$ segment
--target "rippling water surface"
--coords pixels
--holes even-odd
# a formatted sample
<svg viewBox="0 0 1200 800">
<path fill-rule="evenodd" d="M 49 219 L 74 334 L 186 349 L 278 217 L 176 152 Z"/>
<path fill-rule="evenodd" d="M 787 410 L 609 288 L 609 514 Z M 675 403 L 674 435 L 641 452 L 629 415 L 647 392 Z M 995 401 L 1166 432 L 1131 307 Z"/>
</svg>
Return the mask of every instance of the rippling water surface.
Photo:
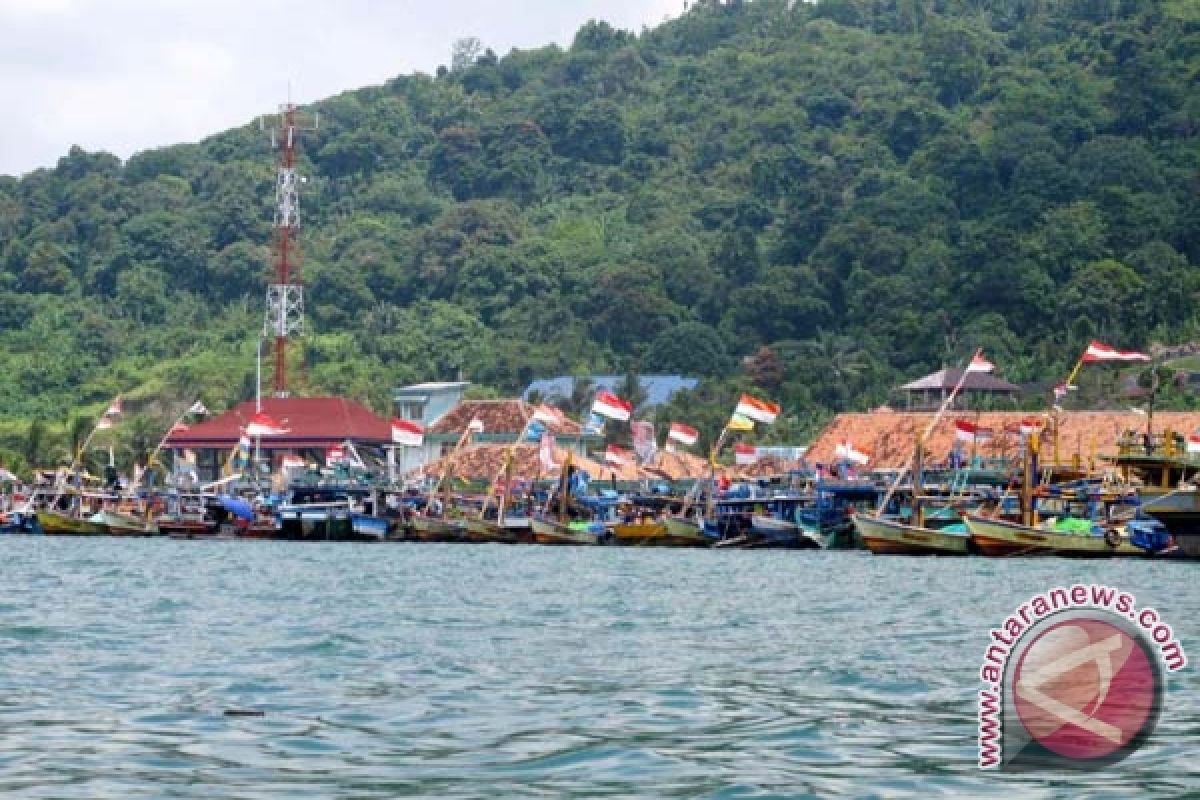
<svg viewBox="0 0 1200 800">
<path fill-rule="evenodd" d="M 1171 796 L 1200 791 L 1200 574 L 1192 564 L 1034 560 L 879 558 L 863 553 L 671 551 L 444 545 L 360 545 L 4 537 L 0 550 L 0 796 L 33 798 L 558 797 L 690 797 Z M 1166 709 L 1151 745 L 1116 767 L 1085 774 L 997 775 L 976 770 L 977 677 L 988 630 L 1036 591 L 1082 579 L 1121 586 L 1163 612 L 1194 662 L 1171 680 Z M 263 716 L 227 716 L 231 709 L 263 712 Z"/>
</svg>

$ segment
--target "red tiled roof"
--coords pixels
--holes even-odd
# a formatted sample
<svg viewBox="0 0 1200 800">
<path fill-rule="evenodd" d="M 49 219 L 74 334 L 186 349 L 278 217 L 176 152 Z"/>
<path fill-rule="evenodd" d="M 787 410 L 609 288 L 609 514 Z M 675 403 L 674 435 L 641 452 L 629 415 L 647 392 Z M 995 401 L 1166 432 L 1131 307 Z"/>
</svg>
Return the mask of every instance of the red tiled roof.
<svg viewBox="0 0 1200 800">
<path fill-rule="evenodd" d="M 285 398 L 263 397 L 261 410 L 290 430 L 288 434 L 263 438 L 261 442 L 273 448 L 326 447 L 348 440 L 366 444 L 385 444 L 391 441 L 390 422 L 351 400 L 333 397 L 317 398 Z M 214 418 L 198 423 L 168 437 L 165 446 L 169 448 L 232 448 L 240 438 L 242 429 L 256 413 L 254 401 L 247 401 Z"/>
<path fill-rule="evenodd" d="M 461 435 L 472 419 L 479 419 L 484 425 L 483 434 L 518 435 L 524 431 L 535 407 L 519 399 L 501 399 L 497 400 L 474 400 L 462 401 L 436 421 L 428 430 L 429 434 L 448 434 Z M 562 424 L 550 426 L 551 433 L 564 436 L 578 436 L 582 432 L 579 423 L 565 418 Z"/>
<path fill-rule="evenodd" d="M 991 440 L 976 443 L 975 454 L 985 457 L 1016 456 L 1020 436 L 1015 432 L 1024 418 L 1041 419 L 1045 424 L 1042 440 L 1043 461 L 1053 459 L 1054 425 L 1057 419 L 1059 459 L 1066 462 L 1078 454 L 1085 463 L 1094 452 L 1097 457 L 1116 455 L 1117 438 L 1126 430 L 1145 431 L 1147 417 L 1128 412 L 1076 411 L 1047 416 L 1029 412 L 954 412 L 945 414 L 926 441 L 928 454 L 934 461 L 944 460 L 953 448 L 955 440 L 955 420 L 963 420 L 992 429 L 995 433 Z M 838 415 L 818 436 L 806 454 L 809 463 L 829 463 L 835 459 L 835 449 L 839 444 L 848 443 L 872 456 L 868 468 L 903 467 L 912 455 L 915 436 L 924 431 L 933 417 L 932 413 L 846 413 Z M 1152 429 L 1158 434 L 1167 430 L 1187 434 L 1200 427 L 1200 412 L 1155 412 Z"/>
</svg>

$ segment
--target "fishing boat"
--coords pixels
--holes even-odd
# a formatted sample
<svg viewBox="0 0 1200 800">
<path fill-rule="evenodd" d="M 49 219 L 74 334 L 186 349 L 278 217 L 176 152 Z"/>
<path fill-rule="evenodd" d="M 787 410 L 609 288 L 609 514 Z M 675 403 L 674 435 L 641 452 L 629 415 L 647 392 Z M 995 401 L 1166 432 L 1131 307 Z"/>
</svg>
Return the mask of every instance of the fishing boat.
<svg viewBox="0 0 1200 800">
<path fill-rule="evenodd" d="M 494 519 L 487 519 L 476 517 L 469 517 L 464 520 L 467 539 L 472 542 L 479 543 L 500 543 L 507 544 L 530 543 L 534 541 L 528 517 L 515 515 L 510 515 L 505 517 L 502 523 Z"/>
<path fill-rule="evenodd" d="M 530 518 L 530 524 L 534 541 L 536 544 L 548 545 L 586 546 L 599 544 L 600 540 L 597 531 L 591 529 L 590 523 L 582 522 L 575 522 L 569 523 L 542 516 L 535 516 Z"/>
<path fill-rule="evenodd" d="M 74 513 L 47 509 L 36 511 L 38 524 L 46 535 L 104 535 L 109 532 L 104 525 L 93 521 L 87 517 L 80 516 Z"/>
<path fill-rule="evenodd" d="M 464 520 L 416 514 L 409 521 L 409 537 L 415 541 L 428 542 L 450 542 L 454 543 L 466 541 L 466 529 Z"/>
<path fill-rule="evenodd" d="M 368 520 L 375 515 L 363 511 L 362 506 L 369 490 L 336 485 L 324 486 L 295 485 L 289 488 L 286 498 L 276 509 L 278 532 L 275 538 L 291 540 L 358 541 L 379 541 L 386 537 L 388 528 L 386 520 L 379 520 L 379 524 L 369 524 Z"/>
<path fill-rule="evenodd" d="M 1159 521 L 1165 529 L 1167 536 L 1144 540 L 1169 542 L 1169 549 L 1175 557 L 1200 558 L 1200 494 L 1195 483 L 1200 472 L 1200 453 L 1194 452 L 1200 437 L 1169 433 L 1153 435 L 1149 432 L 1140 436 L 1127 434 L 1118 440 L 1118 453 L 1113 462 L 1127 484 L 1136 485 L 1142 513 Z"/>
<path fill-rule="evenodd" d="M 118 536 L 154 536 L 159 535 L 159 529 L 156 523 L 136 514 L 126 513 L 104 509 L 91 516 L 88 520 L 102 526 L 109 535 Z"/>
<path fill-rule="evenodd" d="M 1117 556 L 1140 555 L 1143 551 L 1125 538 L 1119 529 L 1110 527 L 1100 532 L 1083 533 L 1073 530 L 1036 527 L 967 513 L 964 517 L 973 544 L 984 556 L 998 556 L 1057 555 L 1055 556 L 1098 558 Z"/>
<path fill-rule="evenodd" d="M 803 531 L 796 520 L 803 498 L 796 496 L 774 497 L 769 500 L 763 513 L 751 513 L 750 531 L 751 535 L 747 546 L 761 548 L 812 549 L 821 547 L 821 540 Z"/>
<path fill-rule="evenodd" d="M 693 522 L 675 517 L 662 517 L 630 522 L 616 523 L 611 527 L 616 544 L 631 546 L 688 547 L 709 547 L 713 541 L 705 536 L 700 526 Z"/>
<path fill-rule="evenodd" d="M 867 514 L 855 514 L 852 520 L 864 545 L 873 553 L 880 555 L 967 555 L 971 550 L 971 538 L 965 530 L 956 530 L 954 525 L 936 530 L 908 524 L 884 517 L 878 517 Z"/>
</svg>

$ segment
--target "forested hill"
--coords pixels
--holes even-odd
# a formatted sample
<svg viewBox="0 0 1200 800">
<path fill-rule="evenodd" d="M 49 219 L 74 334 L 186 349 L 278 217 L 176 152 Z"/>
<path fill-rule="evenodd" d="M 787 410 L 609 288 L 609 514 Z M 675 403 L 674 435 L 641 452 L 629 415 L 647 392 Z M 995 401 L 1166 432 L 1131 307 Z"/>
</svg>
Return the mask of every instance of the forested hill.
<svg viewBox="0 0 1200 800">
<path fill-rule="evenodd" d="M 1196 302 L 1200 281 L 1200 7 L 1190 0 L 729 0 L 705 0 L 680 18 L 636 35 L 589 22 L 569 47 L 496 54 L 461 41 L 449 68 L 343 94 L 317 104 L 321 125 L 303 143 L 302 238 L 310 330 L 301 391 L 341 392 L 386 408 L 390 386 L 458 375 L 508 393 L 536 376 L 591 371 L 673 371 L 712 377 L 708 394 L 687 400 L 696 416 L 752 383 L 792 412 L 863 407 L 886 400 L 889 386 L 984 346 L 1004 377 L 1016 382 L 1059 377 L 1090 336 L 1127 348 L 1200 339 Z M 199 394 L 217 408 L 253 393 L 255 343 L 270 252 L 274 157 L 266 137 L 250 124 L 200 142 L 140 153 L 127 161 L 74 149 L 54 168 L 0 181 L 0 413 L 9 419 L 61 421 L 71 409 L 104 404 L 117 392 L 167 405 Z M 748 373 L 742 357 L 759 352 Z"/>
</svg>

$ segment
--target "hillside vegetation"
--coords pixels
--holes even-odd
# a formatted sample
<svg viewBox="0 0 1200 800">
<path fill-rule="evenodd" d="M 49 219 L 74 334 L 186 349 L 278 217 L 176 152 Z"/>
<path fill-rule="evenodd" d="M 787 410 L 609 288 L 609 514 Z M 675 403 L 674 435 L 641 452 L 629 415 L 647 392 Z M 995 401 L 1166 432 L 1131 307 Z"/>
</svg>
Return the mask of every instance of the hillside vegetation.
<svg viewBox="0 0 1200 800">
<path fill-rule="evenodd" d="M 1200 339 L 1200 140 L 1200 13 L 1190 0 L 748 0 L 705 0 L 678 19 L 635 35 L 595 21 L 578 30 L 572 46 L 497 54 L 461 41 L 448 68 L 342 94 L 317 104 L 322 126 L 303 140 L 302 246 L 309 329 L 297 392 L 343 392 L 385 411 L 391 386 L 462 375 L 497 392 L 513 392 L 534 377 L 589 371 L 672 371 L 709 378 L 673 411 L 697 425 L 715 427 L 742 388 L 782 402 L 791 418 L 770 435 L 793 438 L 825 413 L 883 403 L 893 385 L 982 348 L 1016 382 L 1059 379 L 1091 336 L 1128 348 Z M 12 449 L 43 459 L 43 441 L 122 391 L 150 417 L 141 438 L 198 395 L 216 409 L 252 395 L 264 280 L 270 265 L 274 154 L 256 125 L 194 143 L 139 153 L 127 161 L 74 148 L 54 168 L 0 179 L 0 401 Z M 49 426 L 32 450 L 28 426 L 37 418 Z"/>
</svg>

